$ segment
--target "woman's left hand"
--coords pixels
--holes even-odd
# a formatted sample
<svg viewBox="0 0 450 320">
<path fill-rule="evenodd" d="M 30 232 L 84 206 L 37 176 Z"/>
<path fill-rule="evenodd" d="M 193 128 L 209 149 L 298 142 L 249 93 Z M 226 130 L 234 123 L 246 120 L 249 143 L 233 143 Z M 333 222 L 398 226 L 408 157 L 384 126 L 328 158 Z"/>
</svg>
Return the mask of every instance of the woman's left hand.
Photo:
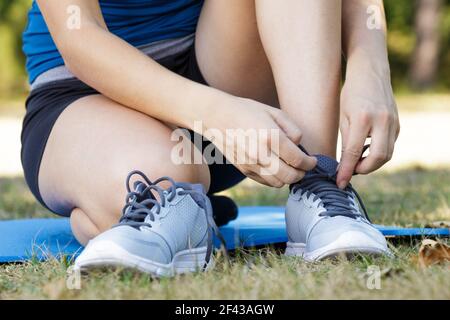
<svg viewBox="0 0 450 320">
<path fill-rule="evenodd" d="M 386 72 L 378 72 L 375 67 L 365 62 L 363 67 L 353 64 L 348 66 L 346 80 L 342 90 L 341 99 L 341 115 L 340 128 L 342 136 L 342 156 L 337 179 L 337 183 L 340 188 L 345 188 L 354 173 L 367 174 L 378 169 L 391 159 L 400 128 L 398 113 L 391 85 L 389 68 L 385 68 Z M 368 157 L 362 158 L 363 149 L 367 137 L 371 138 L 369 153 Z"/>
</svg>

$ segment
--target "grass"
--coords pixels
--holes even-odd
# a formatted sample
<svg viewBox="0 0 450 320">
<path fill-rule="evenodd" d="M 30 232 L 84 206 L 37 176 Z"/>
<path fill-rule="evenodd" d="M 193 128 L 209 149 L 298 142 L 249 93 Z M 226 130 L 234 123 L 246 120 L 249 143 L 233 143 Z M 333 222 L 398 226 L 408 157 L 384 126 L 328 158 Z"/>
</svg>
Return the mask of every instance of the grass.
<svg viewBox="0 0 450 320">
<path fill-rule="evenodd" d="M 404 94 L 396 94 L 396 100 L 399 110 L 400 114 L 409 113 L 420 112 L 431 113 L 433 112 L 438 113 L 449 112 L 450 100 L 450 94 L 435 93 L 419 94 L 414 94 L 408 93 Z"/>
<path fill-rule="evenodd" d="M 315 264 L 307 264 L 299 259 L 283 257 L 277 249 L 269 248 L 237 251 L 228 265 L 219 258 L 215 269 L 205 274 L 197 274 L 168 279 L 152 280 L 148 276 L 127 270 L 113 270 L 106 272 L 97 272 L 82 278 L 82 290 L 68 290 L 66 286 L 66 274 L 70 263 L 65 259 L 52 259 L 44 263 L 33 261 L 21 264 L 0 265 L 0 299 L 28 298 L 39 299 L 236 299 L 244 298 L 249 299 L 378 299 L 450 299 L 450 265 L 444 265 L 421 269 L 416 264 L 419 242 L 403 242 L 392 247 L 396 254 L 396 259 L 360 257 L 354 260 L 327 261 Z M 423 226 L 433 221 L 450 220 L 450 167 L 426 168 L 417 166 L 391 172 L 382 172 L 366 177 L 356 176 L 353 183 L 363 198 L 372 219 L 375 223 L 405 226 Z M 22 177 L 0 178 L 0 220 L 54 216 L 34 200 Z M 262 187 L 248 181 L 225 193 L 242 205 L 284 205 L 287 189 L 276 190 Z M 449 112 L 450 94 L 398 95 L 397 101 L 401 113 L 412 112 Z M 9 101 L 0 101 L 0 116 L 20 118 L 24 113 L 23 98 Z M 377 265 L 382 273 L 380 290 L 368 290 L 367 285 L 367 267 Z"/>
<path fill-rule="evenodd" d="M 23 178 L 21 177 L 0 177 L 0 220 L 13 219 L 54 217 L 54 215 L 39 204 L 35 199 L 29 190 Z"/>
<path fill-rule="evenodd" d="M 0 117 L 11 117 L 20 118 L 24 116 L 25 112 L 25 103 L 26 97 L 22 96 L 17 96 L 19 97 L 6 99 L 0 97 Z"/>
<path fill-rule="evenodd" d="M 308 264 L 297 258 L 285 258 L 270 249 L 255 251 L 240 251 L 230 266 L 220 261 L 214 271 L 178 277 L 171 279 L 154 280 L 145 275 L 127 270 L 118 270 L 107 272 L 98 271 L 82 277 L 82 290 L 67 290 L 65 281 L 67 264 L 62 261 L 53 260 L 44 264 L 32 262 L 21 265 L 9 265 L 2 267 L 0 281 L 0 299 L 16 298 L 75 299 L 208 299 L 372 299 L 380 298 L 397 299 L 415 298 L 420 299 L 450 299 L 450 280 L 448 268 L 435 266 L 424 270 L 418 269 L 412 259 L 416 251 L 416 247 L 401 247 L 396 260 L 380 258 L 375 260 L 361 257 L 353 261 L 340 260 L 336 261 L 328 261 L 316 264 Z M 368 289 L 367 284 L 370 279 L 367 273 L 367 268 L 374 265 L 379 266 L 381 273 L 381 288 L 372 290 Z"/>
<path fill-rule="evenodd" d="M 128 270 L 97 271 L 87 276 L 83 276 L 81 290 L 69 290 L 66 286 L 66 273 L 70 263 L 65 259 L 53 259 L 44 263 L 33 261 L 21 264 L 0 265 L 0 299 L 28 298 L 39 299 L 215 299 L 375 299 L 450 299 L 450 264 L 421 269 L 416 264 L 419 242 L 403 242 L 391 246 L 396 255 L 396 259 L 360 257 L 350 261 L 343 259 L 310 264 L 296 258 L 285 258 L 277 248 L 238 250 L 227 265 L 219 255 L 215 270 L 207 272 L 167 279 L 154 280 L 145 275 Z M 419 167 L 412 167 L 398 171 L 374 174 L 369 177 L 355 177 L 354 184 L 362 196 L 373 220 L 377 223 L 392 224 L 406 226 L 422 226 L 432 221 L 450 220 L 450 168 L 427 169 Z M 0 219 L 36 217 L 43 217 L 51 215 L 33 200 L 22 178 L 0 178 Z M 283 205 L 286 198 L 287 190 L 268 189 L 247 181 L 226 193 L 242 205 Z M 368 267 L 376 265 L 381 273 L 381 289 L 368 290 L 367 283 L 370 279 L 367 273 Z"/>
</svg>

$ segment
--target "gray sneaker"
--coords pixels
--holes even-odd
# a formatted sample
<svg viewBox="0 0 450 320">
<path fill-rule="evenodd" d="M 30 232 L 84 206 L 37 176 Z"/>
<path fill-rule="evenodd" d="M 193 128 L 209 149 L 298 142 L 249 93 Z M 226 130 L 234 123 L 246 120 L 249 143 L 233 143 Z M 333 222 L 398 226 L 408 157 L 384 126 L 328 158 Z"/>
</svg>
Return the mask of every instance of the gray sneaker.
<svg viewBox="0 0 450 320">
<path fill-rule="evenodd" d="M 336 174 L 338 163 L 333 159 L 319 154 L 317 167 L 306 174 L 304 178 L 299 183 L 292 185 L 286 207 L 286 219 L 288 239 L 286 255 L 303 257 L 306 261 L 315 261 L 343 254 L 348 255 L 361 254 L 383 255 L 381 254 L 391 255 L 384 237 L 372 224 L 369 219 L 365 208 L 360 198 L 351 185 L 344 190 L 340 190 L 336 184 Z"/>
<path fill-rule="evenodd" d="M 213 264 L 213 232 L 218 232 L 212 217 L 212 211 L 210 202 L 201 185 L 174 182 L 171 178 L 164 177 L 152 183 L 142 172 L 134 171 L 128 175 L 127 182 L 128 193 L 122 217 L 119 224 L 91 240 L 75 262 L 75 267 L 84 270 L 95 267 L 114 266 L 134 268 L 158 277 L 165 276 L 172 276 L 179 273 L 194 272 L 210 268 Z M 135 174 L 144 180 L 135 182 L 132 191 L 129 182 Z M 158 185 L 163 181 L 168 181 L 172 185 L 167 189 L 163 189 Z M 158 194 L 159 200 L 155 199 L 152 193 Z"/>
</svg>

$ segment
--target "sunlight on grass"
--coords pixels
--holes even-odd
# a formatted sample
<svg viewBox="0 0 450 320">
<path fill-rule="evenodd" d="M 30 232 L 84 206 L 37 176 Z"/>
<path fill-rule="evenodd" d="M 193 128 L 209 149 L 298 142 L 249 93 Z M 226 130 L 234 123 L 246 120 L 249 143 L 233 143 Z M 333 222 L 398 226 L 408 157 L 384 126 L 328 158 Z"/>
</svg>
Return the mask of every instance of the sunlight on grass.
<svg viewBox="0 0 450 320">
<path fill-rule="evenodd" d="M 362 197 L 372 220 L 380 224 L 391 224 L 405 226 L 423 226 L 433 221 L 444 220 L 450 220 L 450 183 L 450 169 L 434 169 L 415 167 L 389 172 L 373 174 L 369 176 L 356 176 L 353 180 L 353 185 Z M 284 205 L 288 192 L 287 187 L 280 190 L 261 186 L 254 182 L 248 180 L 240 185 L 223 193 L 235 199 L 241 205 Z"/>
<path fill-rule="evenodd" d="M 15 219 L 37 217 L 53 217 L 55 216 L 37 202 L 29 190 L 23 178 L 24 177 L 6 178 L 0 177 L 0 220 L 11 219 Z"/>
<path fill-rule="evenodd" d="M 51 260 L 44 263 L 33 261 L 22 264 L 0 265 L 0 299 L 21 298 L 77 299 L 81 298 L 94 299 L 108 298 L 115 299 L 272 299 L 327 299 L 342 298 L 346 299 L 401 298 L 450 298 L 450 266 L 437 266 L 424 270 L 418 268 L 415 259 L 418 249 L 417 241 L 406 244 L 397 244 L 393 249 L 397 255 L 396 259 L 361 257 L 353 261 L 328 261 L 315 264 L 308 264 L 301 260 L 282 256 L 279 251 L 267 249 L 236 252 L 230 266 L 219 259 L 214 270 L 205 274 L 182 276 L 171 279 L 152 280 L 148 276 L 127 270 L 117 270 L 106 272 L 95 272 L 83 278 L 81 291 L 67 290 L 66 285 L 67 260 Z M 404 168 L 384 171 L 367 176 L 356 176 L 352 183 L 362 197 L 374 223 L 410 227 L 417 226 L 422 227 L 434 221 L 450 221 L 450 167 L 426 167 L 415 165 Z M 45 217 L 57 217 L 36 202 L 22 177 L 0 177 L 0 220 Z M 238 186 L 224 192 L 242 206 L 249 205 L 284 206 L 288 193 L 288 188 L 276 189 L 262 186 L 247 179 Z M 421 111 L 424 105 L 436 111 L 443 111 L 442 106 L 449 106 L 449 96 L 442 95 L 415 97 L 409 95 L 398 99 L 401 112 Z M 377 265 L 382 271 L 382 290 L 369 290 L 366 285 L 367 277 L 366 273 L 368 265 Z M 12 115 L 7 107 L 0 107 L 0 114 Z"/>
<path fill-rule="evenodd" d="M 398 246 L 397 259 L 358 257 L 351 261 L 344 259 L 311 264 L 297 258 L 287 258 L 272 249 L 238 251 L 229 265 L 219 259 L 216 268 L 210 272 L 179 276 L 172 279 L 152 279 L 146 275 L 129 270 L 118 269 L 107 272 L 97 271 L 82 276 L 81 290 L 69 290 L 66 286 L 67 263 L 60 260 L 51 260 L 45 263 L 29 262 L 19 266 L 15 265 L 0 266 L 0 299 L 12 298 L 87 299 L 256 299 L 364 299 L 387 298 L 399 299 L 416 298 L 420 299 L 441 298 L 450 298 L 450 279 L 448 266 L 437 266 L 424 270 L 418 268 L 413 260 L 418 246 Z M 367 285 L 368 277 L 367 271 L 369 266 L 379 266 L 381 273 L 381 290 L 370 290 Z"/>
<path fill-rule="evenodd" d="M 450 112 L 450 94 L 400 94 L 396 96 L 396 100 L 399 110 L 400 114 L 404 112 L 423 112 L 427 113 L 440 112 Z"/>
<path fill-rule="evenodd" d="M 450 94 L 440 93 L 409 93 L 411 92 L 403 93 L 401 92 L 396 95 L 396 100 L 400 112 L 425 112 L 429 113 L 436 112 L 450 112 Z M 15 98 L 5 99 L 0 98 L 0 117 L 12 117 L 21 118 L 25 112 L 25 102 L 26 96 L 20 96 Z"/>
<path fill-rule="evenodd" d="M 82 278 L 82 290 L 67 290 L 66 285 L 67 259 L 57 260 L 53 259 L 44 263 L 33 261 L 22 264 L 0 265 L 0 299 L 20 298 L 73 299 L 285 299 L 374 299 L 378 298 L 401 299 L 450 299 L 450 265 L 436 266 L 422 271 L 415 262 L 418 250 L 418 242 L 408 243 L 397 243 L 392 248 L 396 254 L 396 259 L 359 257 L 352 261 L 343 260 L 309 264 L 299 259 L 284 257 L 280 251 L 268 248 L 257 250 L 237 250 L 229 265 L 219 257 L 215 269 L 207 273 L 201 273 L 168 279 L 152 280 L 148 276 L 128 270 L 96 271 Z M 433 221 L 450 220 L 450 168 L 427 169 L 420 167 L 411 167 L 400 170 L 356 177 L 353 183 L 362 196 L 373 220 L 378 223 L 406 226 L 422 226 Z M 34 201 L 22 178 L 0 178 L 0 219 L 52 216 Z M 250 181 L 246 181 L 240 185 L 226 192 L 241 205 L 284 205 L 288 190 L 266 188 Z M 368 290 L 367 285 L 367 268 L 371 265 L 379 266 L 382 274 L 381 290 Z"/>
</svg>

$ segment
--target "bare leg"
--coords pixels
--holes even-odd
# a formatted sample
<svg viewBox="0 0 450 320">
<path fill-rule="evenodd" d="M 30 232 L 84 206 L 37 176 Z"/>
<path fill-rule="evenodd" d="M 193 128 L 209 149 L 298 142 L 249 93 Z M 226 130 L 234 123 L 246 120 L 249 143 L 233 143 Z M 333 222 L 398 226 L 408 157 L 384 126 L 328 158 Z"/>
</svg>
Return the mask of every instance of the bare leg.
<svg viewBox="0 0 450 320">
<path fill-rule="evenodd" d="M 253 0 L 206 0 L 201 15 L 196 36 L 196 52 L 200 68 L 207 82 L 214 87 L 237 96 L 253 99 L 272 106 L 279 106 L 272 71 L 261 42 L 257 28 L 255 10 L 255 4 Z"/>
<path fill-rule="evenodd" d="M 297 0 L 284 0 L 282 6 L 276 1 L 258 0 L 256 9 L 254 1 L 228 0 L 207 0 L 199 24 L 197 36 L 197 53 L 200 67 L 207 81 L 214 87 L 233 94 L 254 99 L 278 107 L 277 89 L 282 108 L 300 125 L 304 134 L 303 143 L 312 153 L 335 154 L 338 120 L 338 96 L 340 69 L 340 1 L 319 0 L 315 1 Z M 124 179 L 128 172 L 139 167 L 152 179 L 164 175 L 169 175 L 179 181 L 200 182 L 208 187 L 210 176 L 206 165 L 175 166 L 170 159 L 170 152 L 175 143 L 170 141 L 171 130 L 163 123 L 98 95 L 84 98 L 71 105 L 59 118 L 49 139 L 40 168 L 39 185 L 44 200 L 49 207 L 58 212 L 68 214 L 72 211 L 72 228 L 79 241 L 84 243 L 98 233 L 107 229 L 118 220 L 125 196 Z"/>
<path fill-rule="evenodd" d="M 308 150 L 313 153 L 320 153 L 335 157 L 339 119 L 339 95 L 341 68 L 341 0 L 317 0 L 313 1 L 305 0 L 287 0 L 282 3 L 269 0 L 257 0 L 256 4 L 257 8 L 257 19 L 262 41 L 274 73 L 281 105 L 283 110 L 287 112 L 303 131 L 303 143 Z"/>
<path fill-rule="evenodd" d="M 274 106 L 278 105 L 277 92 L 281 108 L 288 113 L 303 131 L 303 143 L 311 153 L 320 153 L 335 157 L 336 150 L 339 116 L 339 93 L 341 58 L 341 1 L 319 0 L 315 1 L 301 0 L 287 0 L 282 2 L 270 0 L 261 0 L 253 1 L 229 0 L 207 0 L 202 13 L 197 33 L 197 53 L 200 67 L 207 81 L 213 86 L 233 94 L 254 99 Z"/>
<path fill-rule="evenodd" d="M 65 110 L 56 123 L 49 138 L 42 160 L 39 177 L 39 185 L 42 196 L 46 204 L 55 211 L 64 214 L 71 214 L 71 223 L 74 234 L 81 243 L 85 243 L 90 239 L 118 222 L 126 195 L 125 178 L 130 171 L 137 169 L 141 170 L 153 180 L 167 174 L 179 181 L 203 183 L 207 189 L 209 185 L 209 171 L 206 165 L 174 165 L 170 158 L 172 147 L 177 143 L 170 140 L 172 130 L 162 123 L 145 115 L 122 106 L 100 95 L 86 97 L 75 102 Z"/>
</svg>

